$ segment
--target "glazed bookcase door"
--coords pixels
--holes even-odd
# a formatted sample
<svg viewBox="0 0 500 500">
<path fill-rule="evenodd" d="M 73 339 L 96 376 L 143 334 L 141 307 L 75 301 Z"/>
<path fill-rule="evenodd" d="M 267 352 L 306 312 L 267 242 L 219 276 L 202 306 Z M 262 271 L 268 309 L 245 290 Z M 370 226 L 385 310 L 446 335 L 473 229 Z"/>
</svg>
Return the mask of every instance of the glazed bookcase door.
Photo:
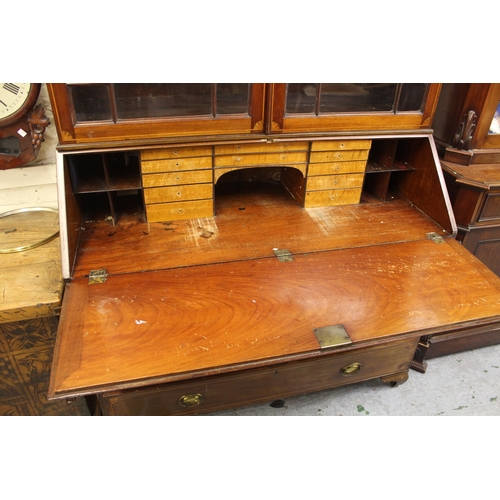
<svg viewBox="0 0 500 500">
<path fill-rule="evenodd" d="M 269 90 L 269 100 L 271 104 L 269 131 L 279 133 L 298 133 L 332 131 L 413 130 L 430 128 L 441 84 L 403 84 L 387 83 L 369 84 L 347 83 L 290 83 L 288 84 L 273 84 Z"/>
<path fill-rule="evenodd" d="M 171 137 L 190 137 L 204 135 L 245 134 L 263 131 L 265 84 L 231 83 L 226 84 L 192 83 L 175 84 L 169 83 L 139 84 L 100 83 L 96 84 L 47 84 L 53 107 L 54 117 L 58 124 L 60 144 L 104 143 L 113 141 L 148 140 L 163 139 Z"/>
</svg>

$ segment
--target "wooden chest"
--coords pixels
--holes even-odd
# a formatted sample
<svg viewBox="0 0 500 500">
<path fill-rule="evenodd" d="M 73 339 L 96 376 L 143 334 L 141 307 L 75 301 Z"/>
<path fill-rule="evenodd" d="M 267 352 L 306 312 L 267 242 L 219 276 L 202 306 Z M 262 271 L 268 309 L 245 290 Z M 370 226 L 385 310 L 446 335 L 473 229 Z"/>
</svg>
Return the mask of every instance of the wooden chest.
<svg viewBox="0 0 500 500">
<path fill-rule="evenodd" d="M 83 398 L 77 398 L 68 405 L 65 400 L 47 401 L 47 395 L 53 351 L 64 285 L 62 280 L 60 242 L 58 237 L 59 223 L 56 210 L 38 207 L 29 207 L 3 212 L 0 216 L 0 287 L 2 291 L 0 298 L 0 416 L 82 415 L 89 414 Z"/>
<path fill-rule="evenodd" d="M 455 241 L 456 227 L 431 133 L 373 134 L 336 138 L 325 136 L 284 138 L 270 142 L 259 140 L 211 142 L 92 150 L 60 150 L 58 154 L 63 272 L 67 281 L 52 372 L 50 397 L 54 399 L 96 394 L 104 415 L 169 415 L 202 413 L 305 393 L 376 378 L 394 385 L 406 381 L 411 363 L 422 365 L 423 359 L 414 359 L 420 340 L 477 329 L 495 329 L 500 325 L 500 279 Z"/>
</svg>

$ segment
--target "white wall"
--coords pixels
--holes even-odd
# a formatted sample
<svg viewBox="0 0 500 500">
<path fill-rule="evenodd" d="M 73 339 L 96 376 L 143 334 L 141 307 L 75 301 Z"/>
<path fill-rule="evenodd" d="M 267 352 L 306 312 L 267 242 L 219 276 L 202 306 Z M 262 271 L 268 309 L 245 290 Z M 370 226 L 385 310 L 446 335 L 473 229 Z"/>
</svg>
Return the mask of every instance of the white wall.
<svg viewBox="0 0 500 500">
<path fill-rule="evenodd" d="M 56 129 L 54 123 L 52 111 L 45 84 L 43 83 L 38 102 L 44 106 L 45 113 L 51 123 L 46 129 L 44 136 L 45 140 L 42 145 L 36 160 L 23 167 L 4 170 L 0 170 L 0 213 L 18 208 L 36 206 L 57 208 L 57 191 L 55 157 L 55 149 L 58 142 Z"/>
</svg>

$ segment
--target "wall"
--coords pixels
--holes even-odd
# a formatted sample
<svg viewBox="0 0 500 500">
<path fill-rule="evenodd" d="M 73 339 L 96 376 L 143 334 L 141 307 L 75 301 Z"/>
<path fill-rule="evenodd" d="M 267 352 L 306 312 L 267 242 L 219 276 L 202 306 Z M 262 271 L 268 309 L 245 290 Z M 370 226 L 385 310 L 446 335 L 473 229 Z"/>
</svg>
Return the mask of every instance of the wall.
<svg viewBox="0 0 500 500">
<path fill-rule="evenodd" d="M 17 168 L 5 170 L 0 170 L 0 214 L 17 208 L 37 206 L 57 208 L 57 191 L 55 157 L 55 149 L 58 142 L 56 129 L 54 123 L 52 111 L 45 83 L 43 83 L 38 102 L 44 106 L 45 113 L 51 124 L 46 130 L 44 135 L 45 139 L 37 157 L 34 161 L 21 168 Z"/>
</svg>

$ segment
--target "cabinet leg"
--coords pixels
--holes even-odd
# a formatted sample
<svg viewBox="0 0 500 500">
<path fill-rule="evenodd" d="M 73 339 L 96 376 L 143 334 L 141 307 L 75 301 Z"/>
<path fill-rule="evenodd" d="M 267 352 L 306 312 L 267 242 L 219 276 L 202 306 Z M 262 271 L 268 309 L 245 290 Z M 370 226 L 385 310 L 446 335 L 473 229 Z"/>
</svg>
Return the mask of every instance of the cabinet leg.
<svg viewBox="0 0 500 500">
<path fill-rule="evenodd" d="M 97 397 L 98 396 L 92 395 L 88 395 L 90 396 L 85 396 L 85 399 L 91 416 L 101 416 L 102 414 Z"/>
<path fill-rule="evenodd" d="M 382 377 L 381 376 L 381 380 L 383 383 L 387 383 L 391 385 L 391 387 L 394 387 L 402 384 L 408 380 L 409 376 L 408 372 L 406 371 L 407 372 L 402 372 Z"/>
<path fill-rule="evenodd" d="M 427 366 L 427 361 L 425 361 L 425 358 L 430 345 L 430 341 L 429 337 L 422 337 L 418 343 L 413 359 L 410 365 L 410 368 L 421 373 L 425 373 Z"/>
</svg>

